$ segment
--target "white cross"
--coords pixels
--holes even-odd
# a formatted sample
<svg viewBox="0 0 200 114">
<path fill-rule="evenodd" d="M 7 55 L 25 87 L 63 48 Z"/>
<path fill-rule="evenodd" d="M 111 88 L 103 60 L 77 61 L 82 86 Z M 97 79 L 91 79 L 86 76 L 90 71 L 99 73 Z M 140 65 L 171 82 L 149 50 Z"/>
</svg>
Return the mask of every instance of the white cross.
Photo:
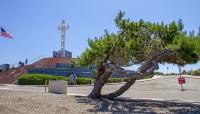
<svg viewBox="0 0 200 114">
<path fill-rule="evenodd" d="M 65 20 L 62 20 L 62 24 L 58 27 L 58 30 L 62 31 L 61 32 L 61 57 L 65 57 L 65 34 L 66 30 L 70 28 L 68 24 L 67 26 L 65 23 Z"/>
</svg>

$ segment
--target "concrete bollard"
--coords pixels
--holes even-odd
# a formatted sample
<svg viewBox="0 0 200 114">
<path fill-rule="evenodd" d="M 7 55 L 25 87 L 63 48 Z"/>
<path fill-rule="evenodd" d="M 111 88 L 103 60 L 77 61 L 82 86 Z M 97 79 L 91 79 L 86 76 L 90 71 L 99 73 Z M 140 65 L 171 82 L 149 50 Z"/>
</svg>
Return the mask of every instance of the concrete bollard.
<svg viewBox="0 0 200 114">
<path fill-rule="evenodd" d="M 51 93 L 63 94 L 67 94 L 67 81 L 61 80 L 50 80 L 49 83 L 48 88 L 48 92 Z"/>
</svg>

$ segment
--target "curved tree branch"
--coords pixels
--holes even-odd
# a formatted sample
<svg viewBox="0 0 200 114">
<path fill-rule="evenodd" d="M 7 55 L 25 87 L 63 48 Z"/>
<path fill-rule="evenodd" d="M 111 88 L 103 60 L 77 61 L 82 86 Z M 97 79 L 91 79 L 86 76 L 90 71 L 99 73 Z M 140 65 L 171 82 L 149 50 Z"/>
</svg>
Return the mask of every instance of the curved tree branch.
<svg viewBox="0 0 200 114">
<path fill-rule="evenodd" d="M 114 92 L 104 95 L 101 96 L 111 99 L 112 99 L 119 96 L 129 89 L 135 82 L 138 79 L 142 78 L 146 75 L 153 72 L 154 70 L 158 69 L 158 63 L 161 57 L 165 56 L 173 52 L 169 50 L 165 50 L 159 53 L 155 56 L 152 59 L 148 60 L 141 65 L 138 69 L 137 72 L 135 72 L 132 74 L 125 73 L 124 71 L 116 70 L 114 70 L 128 75 L 129 77 L 130 75 L 130 77 L 127 83 L 123 85 L 123 86 Z M 113 71 L 113 68 L 112 69 Z"/>
</svg>

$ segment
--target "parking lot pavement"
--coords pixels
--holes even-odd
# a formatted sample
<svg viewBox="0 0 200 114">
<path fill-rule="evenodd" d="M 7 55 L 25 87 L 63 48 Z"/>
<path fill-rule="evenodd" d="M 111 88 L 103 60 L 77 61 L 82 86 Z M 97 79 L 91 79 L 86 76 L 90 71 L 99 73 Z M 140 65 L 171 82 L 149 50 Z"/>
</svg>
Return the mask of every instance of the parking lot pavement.
<svg viewBox="0 0 200 114">
<path fill-rule="evenodd" d="M 187 83 L 183 84 L 184 91 L 181 91 L 181 87 L 178 83 L 178 76 L 163 76 L 163 77 L 156 79 L 147 81 L 137 82 L 126 92 L 122 95 L 119 97 L 124 97 L 134 99 L 148 99 L 167 100 L 178 100 L 194 102 L 200 102 L 200 79 L 190 78 L 186 78 L 186 82 Z M 20 90 L 25 91 L 30 91 L 43 92 L 45 91 L 45 87 L 27 86 L 10 85 L 6 85 L 2 86 L 1 84 L 0 89 Z M 67 87 L 67 91 L 69 95 L 88 95 L 92 89 L 94 87 L 92 86 L 75 86 L 71 87 Z M 105 94 L 116 90 L 123 85 L 121 82 L 120 84 L 106 85 L 104 86 L 102 90 L 102 94 Z"/>
</svg>

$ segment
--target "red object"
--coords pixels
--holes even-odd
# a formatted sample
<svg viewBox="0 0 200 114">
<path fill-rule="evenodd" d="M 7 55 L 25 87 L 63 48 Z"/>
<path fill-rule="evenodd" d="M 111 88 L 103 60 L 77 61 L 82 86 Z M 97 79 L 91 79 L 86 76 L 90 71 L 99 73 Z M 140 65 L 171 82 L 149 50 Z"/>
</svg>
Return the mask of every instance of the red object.
<svg viewBox="0 0 200 114">
<path fill-rule="evenodd" d="M 8 38 L 13 38 L 11 34 L 5 31 L 6 30 L 1 27 L 0 37 L 1 36 Z"/>
<path fill-rule="evenodd" d="M 69 62 L 73 59 L 67 58 L 44 58 L 32 64 L 33 67 L 34 65 L 34 68 L 56 68 L 56 64 L 59 63 L 71 63 Z"/>
<path fill-rule="evenodd" d="M 183 84 L 186 83 L 185 78 L 183 77 L 182 77 L 178 78 L 178 80 L 179 84 Z"/>
</svg>

